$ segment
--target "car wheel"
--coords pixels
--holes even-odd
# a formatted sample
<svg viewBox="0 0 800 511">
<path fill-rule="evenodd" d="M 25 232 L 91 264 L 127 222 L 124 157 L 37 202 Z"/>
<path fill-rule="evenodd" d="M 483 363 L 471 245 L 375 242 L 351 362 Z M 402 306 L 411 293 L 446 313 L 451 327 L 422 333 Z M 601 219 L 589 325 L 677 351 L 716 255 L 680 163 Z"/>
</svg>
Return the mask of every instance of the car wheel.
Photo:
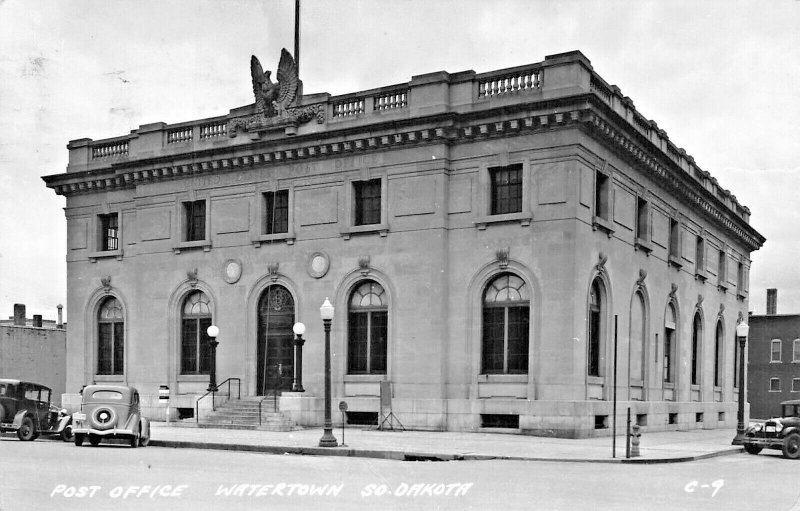
<svg viewBox="0 0 800 511">
<path fill-rule="evenodd" d="M 141 447 L 145 447 L 149 445 L 150 439 L 149 437 L 141 436 L 140 435 L 139 444 Z"/>
<path fill-rule="evenodd" d="M 762 451 L 762 447 L 752 444 L 744 444 L 744 448 L 747 453 L 752 455 L 756 455 L 760 453 Z"/>
<path fill-rule="evenodd" d="M 70 424 L 69 424 L 65 426 L 65 428 L 61 431 L 60 435 L 61 439 L 65 442 L 71 442 L 75 440 L 75 436 L 73 433 L 72 425 Z"/>
<path fill-rule="evenodd" d="M 94 446 L 98 446 L 99 445 L 101 441 L 101 437 L 94 435 L 89 435 L 89 441 L 90 445 Z"/>
<path fill-rule="evenodd" d="M 784 458 L 795 459 L 800 458 L 800 433 L 794 432 L 787 435 L 784 440 L 782 450 Z"/>
<path fill-rule="evenodd" d="M 75 445 L 79 447 L 82 446 L 84 439 L 84 434 L 80 433 L 82 434 L 74 434 L 74 441 Z"/>
<path fill-rule="evenodd" d="M 19 429 L 17 431 L 17 435 L 20 440 L 25 441 L 30 441 L 34 440 L 36 436 L 33 422 L 30 417 L 24 417 Z"/>
</svg>

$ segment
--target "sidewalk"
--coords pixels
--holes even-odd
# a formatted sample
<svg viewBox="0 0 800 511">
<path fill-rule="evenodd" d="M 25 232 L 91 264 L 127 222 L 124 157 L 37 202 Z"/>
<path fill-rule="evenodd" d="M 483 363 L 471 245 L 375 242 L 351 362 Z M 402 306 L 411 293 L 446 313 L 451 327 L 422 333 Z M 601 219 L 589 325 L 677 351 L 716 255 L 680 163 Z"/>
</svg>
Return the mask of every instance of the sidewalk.
<svg viewBox="0 0 800 511">
<path fill-rule="evenodd" d="M 401 460 L 480 460 L 493 459 L 625 463 L 664 463 L 688 461 L 742 452 L 742 448 L 730 445 L 736 431 L 725 429 L 644 433 L 641 438 L 640 449 L 641 457 L 625 459 L 625 436 L 618 436 L 616 440 L 616 457 L 612 457 L 612 438 L 565 439 L 496 433 L 440 432 L 376 430 L 353 427 L 345 430 L 344 439 L 347 445 L 334 448 L 322 448 L 317 446 L 323 432 L 321 428 L 305 429 L 287 432 L 200 428 L 184 423 L 152 422 L 151 427 L 151 445 L 164 447 L 217 449 L 285 454 L 323 455 L 379 458 Z M 342 444 L 342 430 L 334 428 L 334 436 Z"/>
</svg>

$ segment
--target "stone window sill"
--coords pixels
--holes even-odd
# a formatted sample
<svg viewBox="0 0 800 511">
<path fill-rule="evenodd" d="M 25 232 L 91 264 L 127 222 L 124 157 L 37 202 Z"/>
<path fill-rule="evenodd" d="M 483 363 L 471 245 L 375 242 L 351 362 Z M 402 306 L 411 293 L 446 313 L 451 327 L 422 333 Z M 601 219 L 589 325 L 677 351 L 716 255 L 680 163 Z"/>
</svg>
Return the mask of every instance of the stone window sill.
<svg viewBox="0 0 800 511">
<path fill-rule="evenodd" d="M 256 237 L 251 241 L 256 249 L 257 248 L 266 243 L 279 242 L 286 242 L 287 245 L 292 245 L 295 243 L 296 237 L 294 232 L 289 232 L 285 233 L 263 234 Z"/>
<path fill-rule="evenodd" d="M 613 234 L 615 230 L 611 221 L 599 216 L 593 216 L 592 221 L 592 226 L 593 230 L 599 230 L 604 232 L 608 235 L 609 239 Z"/>
<path fill-rule="evenodd" d="M 178 375 L 177 380 L 179 382 L 197 382 L 204 383 L 209 382 L 210 376 L 207 374 L 181 374 L 183 375 Z"/>
<path fill-rule="evenodd" d="M 378 382 L 387 381 L 387 374 L 345 374 L 343 380 L 346 383 L 363 383 Z"/>
<path fill-rule="evenodd" d="M 644 252 L 648 255 L 653 251 L 653 247 L 650 242 L 642 238 L 636 238 L 634 244 L 635 250 L 639 250 Z"/>
<path fill-rule="evenodd" d="M 374 224 L 355 226 L 350 226 L 345 228 L 341 231 L 341 235 L 345 240 L 349 240 L 352 235 L 369 234 L 378 234 L 382 237 L 386 237 L 388 235 L 389 229 L 388 223 L 383 222 L 379 224 Z"/>
<path fill-rule="evenodd" d="M 668 262 L 669 266 L 676 267 L 674 268 L 679 269 L 682 267 L 682 263 L 679 256 L 673 255 L 672 254 L 668 256 Z"/>
<path fill-rule="evenodd" d="M 99 382 L 108 383 L 115 382 L 124 383 L 125 379 L 124 375 L 104 375 L 96 374 L 93 378 L 95 382 Z"/>
<path fill-rule="evenodd" d="M 94 252 L 90 253 L 88 257 L 90 262 L 95 263 L 98 259 L 115 257 L 118 260 L 122 260 L 123 256 L 123 251 L 120 249 L 114 250 Z"/>
<path fill-rule="evenodd" d="M 180 254 L 184 250 L 193 250 L 202 248 L 206 252 L 210 251 L 212 246 L 211 242 L 208 240 L 200 240 L 198 241 L 191 241 L 181 242 L 174 246 L 173 250 L 175 254 Z"/>
<path fill-rule="evenodd" d="M 522 227 L 526 227 L 529 226 L 532 220 L 532 214 L 528 212 L 520 212 L 516 213 L 512 213 L 495 215 L 489 215 L 481 217 L 474 222 L 474 225 L 480 230 L 485 230 L 489 224 L 509 222 L 519 222 Z"/>
<path fill-rule="evenodd" d="M 601 376 L 587 376 L 587 382 L 590 384 L 604 384 L 605 382 L 605 378 Z"/>
<path fill-rule="evenodd" d="M 480 374 L 477 381 L 480 383 L 528 383 L 528 374 Z"/>
</svg>

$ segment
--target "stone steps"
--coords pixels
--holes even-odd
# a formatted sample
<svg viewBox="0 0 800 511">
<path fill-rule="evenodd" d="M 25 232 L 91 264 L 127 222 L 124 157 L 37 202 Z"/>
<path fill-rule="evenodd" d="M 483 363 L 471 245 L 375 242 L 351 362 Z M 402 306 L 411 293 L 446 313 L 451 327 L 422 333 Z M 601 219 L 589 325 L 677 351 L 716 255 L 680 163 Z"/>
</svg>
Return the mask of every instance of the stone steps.
<svg viewBox="0 0 800 511">
<path fill-rule="evenodd" d="M 271 398 L 263 399 L 262 397 L 248 398 L 230 400 L 220 405 L 204 419 L 199 423 L 199 427 L 230 429 L 247 429 L 271 431 L 290 431 L 298 428 L 295 422 L 283 416 L 279 411 L 275 410 L 275 401 Z"/>
</svg>

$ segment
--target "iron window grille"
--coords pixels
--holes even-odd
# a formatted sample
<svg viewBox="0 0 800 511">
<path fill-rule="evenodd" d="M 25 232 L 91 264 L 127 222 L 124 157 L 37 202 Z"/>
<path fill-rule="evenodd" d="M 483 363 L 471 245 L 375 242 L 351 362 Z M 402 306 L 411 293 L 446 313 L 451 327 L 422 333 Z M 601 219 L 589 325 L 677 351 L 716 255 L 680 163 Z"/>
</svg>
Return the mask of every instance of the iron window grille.
<svg viewBox="0 0 800 511">
<path fill-rule="evenodd" d="M 101 228 L 101 251 L 112 251 L 119 250 L 119 221 L 117 213 L 113 213 L 100 216 Z"/>
</svg>

